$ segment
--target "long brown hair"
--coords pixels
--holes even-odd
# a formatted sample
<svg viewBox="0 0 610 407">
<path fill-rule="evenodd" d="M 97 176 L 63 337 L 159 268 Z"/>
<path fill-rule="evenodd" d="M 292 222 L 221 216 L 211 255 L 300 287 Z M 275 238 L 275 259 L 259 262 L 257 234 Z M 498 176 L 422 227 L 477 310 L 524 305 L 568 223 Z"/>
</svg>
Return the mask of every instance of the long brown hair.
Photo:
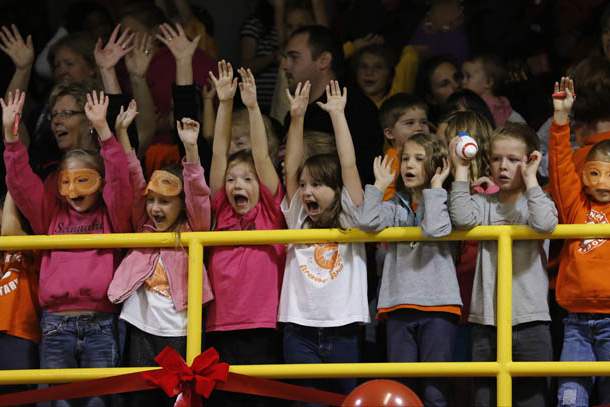
<svg viewBox="0 0 610 407">
<path fill-rule="evenodd" d="M 333 203 L 323 212 L 317 221 L 308 220 L 309 224 L 312 228 L 334 228 L 341 227 L 340 221 L 341 207 L 341 192 L 343 185 L 339 160 L 337 156 L 332 154 L 318 154 L 308 158 L 298 172 L 298 179 L 300 179 L 303 171 L 306 169 L 313 180 L 330 188 L 334 191 L 335 195 Z"/>
</svg>

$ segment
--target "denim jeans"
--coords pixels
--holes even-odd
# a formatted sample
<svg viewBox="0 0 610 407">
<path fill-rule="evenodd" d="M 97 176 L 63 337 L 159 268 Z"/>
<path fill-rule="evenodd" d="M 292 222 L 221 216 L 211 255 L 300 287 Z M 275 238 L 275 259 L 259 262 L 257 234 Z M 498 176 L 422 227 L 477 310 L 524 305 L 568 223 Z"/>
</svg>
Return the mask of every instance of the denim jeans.
<svg viewBox="0 0 610 407">
<path fill-rule="evenodd" d="M 570 313 L 564 320 L 564 338 L 561 356 L 561 361 L 610 361 L 610 314 L 592 314 Z M 597 383 L 598 397 L 597 403 L 602 404 L 610 403 L 610 377 L 578 377 L 572 378 L 564 377 L 559 379 L 558 406 L 589 406 L 589 395 L 593 388 L 593 384 Z"/>
<path fill-rule="evenodd" d="M 512 340 L 513 356 L 513 361 L 551 361 L 553 356 L 549 322 L 536 321 L 513 326 Z M 544 377 L 534 377 L 530 378 L 513 378 L 513 407 L 543 407 L 549 405 L 549 380 Z M 497 330 L 495 326 L 472 324 L 472 343 L 473 361 L 494 361 L 497 357 L 496 338 Z M 474 397 L 476 406 L 496 406 L 495 380 L 485 378 L 476 381 Z"/>
<path fill-rule="evenodd" d="M 451 361 L 453 356 L 457 328 L 458 316 L 443 312 L 429 312 L 407 309 L 401 309 L 389 313 L 387 321 L 387 345 L 389 362 L 442 362 Z M 426 406 L 448 406 L 449 388 L 449 382 L 441 378 L 437 379 L 425 379 L 421 381 L 422 391 L 420 392 L 422 400 Z M 412 379 L 400 380 L 410 387 L 417 387 L 417 382 Z"/>
<path fill-rule="evenodd" d="M 355 323 L 339 327 L 320 328 L 303 326 L 297 324 L 287 323 L 284 327 L 284 359 L 286 363 L 292 364 L 315 363 L 354 363 L 360 361 L 360 339 L 361 327 Z M 334 386 L 327 380 L 313 380 L 301 381 L 304 385 L 347 394 L 356 387 L 357 379 L 352 378 L 334 380 Z"/>
<path fill-rule="evenodd" d="M 41 321 L 42 338 L 40 345 L 40 358 L 41 368 L 98 368 L 113 367 L 117 365 L 119 357 L 116 325 L 117 319 L 116 314 L 97 313 L 93 315 L 85 315 L 71 316 L 44 312 Z M 95 397 L 84 400 L 76 401 L 59 400 L 51 404 L 54 406 L 63 407 L 82 405 L 89 407 L 99 407 L 109 405 L 108 401 L 101 397 Z"/>
</svg>

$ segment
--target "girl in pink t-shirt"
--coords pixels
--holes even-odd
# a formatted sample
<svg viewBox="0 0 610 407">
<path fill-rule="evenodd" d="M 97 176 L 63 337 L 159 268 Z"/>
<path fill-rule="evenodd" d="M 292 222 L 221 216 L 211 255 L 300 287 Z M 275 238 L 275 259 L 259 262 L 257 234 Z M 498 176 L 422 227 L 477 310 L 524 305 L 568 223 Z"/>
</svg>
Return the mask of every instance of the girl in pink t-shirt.
<svg viewBox="0 0 610 407">
<path fill-rule="evenodd" d="M 278 336 L 276 331 L 279 291 L 284 264 L 284 249 L 281 245 L 253 246 L 214 247 L 211 251 L 208 270 L 215 298 L 208 309 L 207 320 L 208 344 L 213 346 L 219 351 L 221 359 L 232 364 L 254 364 L 279 363 L 281 355 Z M 248 111 L 250 123 L 251 151 L 240 151 L 229 155 L 233 100 L 237 87 L 237 78 L 234 79 L 231 65 L 222 60 L 218 65 L 218 78 L 210 72 L 219 100 L 219 106 L 215 128 L 210 179 L 212 195 L 212 208 L 215 219 L 215 230 L 251 230 L 282 229 L 286 226 L 280 207 L 284 193 L 277 173 L 270 156 L 263 119 L 256 98 L 256 86 L 251 70 L 239 69 L 241 81 L 239 85 L 242 101 Z"/>
</svg>

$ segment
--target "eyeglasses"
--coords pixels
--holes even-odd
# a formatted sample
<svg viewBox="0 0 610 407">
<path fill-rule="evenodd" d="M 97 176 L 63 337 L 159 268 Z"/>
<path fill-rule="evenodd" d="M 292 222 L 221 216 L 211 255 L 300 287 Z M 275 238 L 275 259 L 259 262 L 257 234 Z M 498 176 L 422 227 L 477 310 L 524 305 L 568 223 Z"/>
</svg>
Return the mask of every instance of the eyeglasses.
<svg viewBox="0 0 610 407">
<path fill-rule="evenodd" d="M 47 117 L 49 120 L 53 120 L 56 116 L 62 119 L 66 119 L 78 114 L 83 114 L 84 112 L 85 111 L 64 110 L 63 111 L 53 112 L 48 114 Z"/>
</svg>

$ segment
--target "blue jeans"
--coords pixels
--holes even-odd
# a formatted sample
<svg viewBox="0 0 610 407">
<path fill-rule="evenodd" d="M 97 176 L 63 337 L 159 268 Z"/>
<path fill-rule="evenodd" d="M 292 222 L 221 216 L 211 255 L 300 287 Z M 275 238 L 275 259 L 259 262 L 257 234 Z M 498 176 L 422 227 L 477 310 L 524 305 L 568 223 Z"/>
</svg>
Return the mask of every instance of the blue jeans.
<svg viewBox="0 0 610 407">
<path fill-rule="evenodd" d="M 41 323 L 42 337 L 40 345 L 40 356 L 41 368 L 98 368 L 115 367 L 118 362 L 119 356 L 116 325 L 118 320 L 115 314 L 98 313 L 91 315 L 70 316 L 45 312 L 43 312 Z M 65 407 L 80 404 L 90 407 L 100 407 L 109 405 L 108 401 L 100 396 L 83 400 L 79 403 L 62 400 L 53 402 L 52 406 Z"/>
<path fill-rule="evenodd" d="M 592 314 L 570 313 L 564 320 L 564 338 L 561 356 L 561 361 L 610 361 L 610 314 Z M 589 395 L 592 390 L 595 381 L 597 385 L 598 397 L 597 403 L 602 404 L 610 403 L 610 378 L 606 377 L 579 377 L 571 378 L 565 377 L 559 379 L 558 406 L 589 406 Z"/>
<path fill-rule="evenodd" d="M 360 361 L 360 337 L 361 327 L 355 323 L 339 327 L 319 328 L 287 323 L 284 327 L 284 336 L 283 341 L 285 362 L 291 364 L 318 363 L 355 363 Z M 357 382 L 356 378 L 336 379 L 334 387 L 329 389 L 329 380 L 308 380 L 306 385 L 346 394 L 352 391 L 356 386 Z"/>
<path fill-rule="evenodd" d="M 407 309 L 399 309 L 388 314 L 387 325 L 387 349 L 389 362 L 441 362 L 452 361 L 457 330 L 458 316 L 443 312 L 429 312 Z M 425 379 L 421 381 L 422 389 L 420 393 L 426 406 L 448 406 L 449 382 L 439 378 L 431 380 Z M 409 387 L 414 387 L 418 384 L 411 379 L 402 380 Z"/>
</svg>

